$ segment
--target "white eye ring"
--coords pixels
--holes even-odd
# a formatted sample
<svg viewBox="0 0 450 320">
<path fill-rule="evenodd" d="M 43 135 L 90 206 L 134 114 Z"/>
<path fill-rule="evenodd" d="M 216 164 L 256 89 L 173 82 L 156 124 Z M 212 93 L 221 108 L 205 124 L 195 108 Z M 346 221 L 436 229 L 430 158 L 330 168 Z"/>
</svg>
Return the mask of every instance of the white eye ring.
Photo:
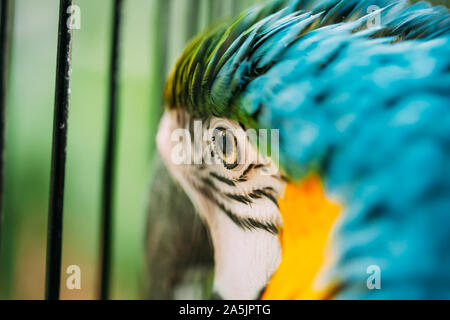
<svg viewBox="0 0 450 320">
<path fill-rule="evenodd" d="M 213 132 L 212 140 L 214 145 L 214 149 L 216 153 L 223 163 L 226 169 L 234 169 L 238 164 L 238 158 L 239 160 L 238 151 L 237 140 L 233 133 L 229 130 L 222 127 L 216 127 Z"/>
</svg>

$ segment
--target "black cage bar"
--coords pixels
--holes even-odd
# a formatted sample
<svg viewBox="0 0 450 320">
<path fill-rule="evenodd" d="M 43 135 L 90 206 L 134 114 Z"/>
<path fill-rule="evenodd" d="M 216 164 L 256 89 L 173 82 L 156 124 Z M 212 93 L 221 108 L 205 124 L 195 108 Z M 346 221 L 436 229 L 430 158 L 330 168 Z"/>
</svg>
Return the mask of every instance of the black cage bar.
<svg viewBox="0 0 450 320">
<path fill-rule="evenodd" d="M 118 108 L 118 93 L 119 69 L 121 18 L 123 4 L 123 0 L 114 0 L 110 64 L 108 107 L 108 116 L 104 164 L 102 198 L 102 213 L 101 236 L 101 270 L 100 299 L 109 299 L 109 292 L 111 272 L 112 246 L 112 236 L 114 205 L 115 173 L 116 161 L 117 130 Z"/>
<path fill-rule="evenodd" d="M 61 264 L 62 254 L 62 237 L 65 175 L 68 118 L 71 65 L 71 47 L 72 31 L 69 27 L 67 22 L 70 16 L 67 11 L 72 5 L 72 0 L 60 0 L 59 15 L 57 58 L 54 113 L 52 155 L 48 225 L 47 252 L 45 293 L 46 299 L 54 300 L 59 299 L 60 289 Z"/>
<path fill-rule="evenodd" d="M 12 15 L 11 0 L 2 0 L 0 6 L 0 251 L 2 247 L 2 230 L 3 222 L 4 198 L 3 194 L 4 178 L 5 143 L 5 131 L 6 133 L 5 123 L 7 97 L 8 65 L 10 46 L 10 29 L 12 26 Z M 1 257 L 1 250 L 0 255 Z"/>
</svg>

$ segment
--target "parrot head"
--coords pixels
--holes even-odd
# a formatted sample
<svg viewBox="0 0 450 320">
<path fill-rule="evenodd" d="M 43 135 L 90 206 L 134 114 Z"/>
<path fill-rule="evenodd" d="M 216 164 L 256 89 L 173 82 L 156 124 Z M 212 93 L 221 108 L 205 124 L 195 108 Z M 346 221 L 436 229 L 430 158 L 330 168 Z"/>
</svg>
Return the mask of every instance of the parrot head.
<svg viewBox="0 0 450 320">
<path fill-rule="evenodd" d="M 318 8 L 316 1 L 297 1 L 277 0 L 254 8 L 240 15 L 231 25 L 221 25 L 206 31 L 192 41 L 178 61 L 169 78 L 165 91 L 167 107 L 160 124 L 157 140 L 158 149 L 172 176 L 183 188 L 208 227 L 214 250 L 214 296 L 229 299 L 255 299 L 261 297 L 267 285 L 280 265 L 282 255 L 280 238 L 289 234 L 283 231 L 283 219 L 279 203 L 291 178 L 280 169 L 278 128 L 261 125 L 258 121 L 263 106 L 259 106 L 253 111 L 245 101 L 246 86 L 253 80 L 265 74 L 277 61 L 276 57 L 302 34 L 317 27 L 318 19 L 326 15 L 321 10 L 334 8 L 331 3 L 325 8 Z M 316 188 L 306 188 L 292 194 L 296 200 L 305 192 L 310 193 L 312 189 L 322 191 L 319 182 Z M 289 266 L 280 277 L 282 281 L 292 273 Z M 309 259 L 308 255 L 299 257 L 295 254 L 294 264 L 301 260 Z M 328 18 L 322 25 L 333 23 L 334 19 Z M 310 244 L 311 252 L 315 246 Z"/>
<path fill-rule="evenodd" d="M 353 134 L 357 129 L 364 133 L 367 127 L 357 127 L 363 123 L 377 123 L 373 117 L 378 114 L 384 122 L 385 106 L 402 103 L 398 91 L 388 91 L 384 83 L 387 70 L 408 70 L 396 73 L 398 83 L 407 83 L 412 79 L 423 79 L 420 91 L 440 83 L 426 78 L 437 73 L 425 72 L 420 59 L 437 54 L 446 46 L 436 41 L 420 46 L 406 40 L 436 38 L 449 20 L 447 10 L 431 8 L 423 3 L 409 8 L 404 1 L 373 0 L 362 1 L 274 0 L 245 12 L 230 24 L 217 26 L 196 37 L 187 47 L 170 76 L 165 91 L 166 109 L 161 121 L 157 137 L 158 149 L 173 178 L 181 185 L 208 228 L 214 249 L 214 291 L 224 299 L 287 298 L 327 298 L 343 285 L 329 280 L 325 291 L 311 289 L 318 274 L 334 261 L 342 259 L 343 274 L 354 271 L 347 263 L 345 252 L 339 257 L 324 254 L 329 238 L 344 207 L 354 209 L 352 195 L 361 194 L 356 191 L 351 193 L 365 175 L 373 174 L 371 157 L 362 157 L 347 145 L 360 140 L 349 138 L 350 134 L 383 144 L 375 130 L 359 135 Z M 338 201 L 325 193 L 324 177 L 330 185 L 344 185 Z M 385 24 L 371 28 L 373 17 L 379 17 Z M 358 81 L 353 84 L 346 82 L 349 75 Z M 432 60 L 429 65 L 446 70 Z M 341 230 L 346 230 L 346 221 L 340 221 Z M 379 147 L 385 152 L 392 149 Z M 370 211 L 368 206 L 360 212 Z"/>
<path fill-rule="evenodd" d="M 243 128 L 238 122 L 212 116 L 205 119 L 195 119 L 185 110 L 170 110 L 165 113 L 161 122 L 157 140 L 161 155 L 175 180 L 179 182 L 193 203 L 200 216 L 208 226 L 214 249 L 215 269 L 214 291 L 218 297 L 229 297 L 245 299 L 255 299 L 264 287 L 280 263 L 281 253 L 278 232 L 282 223 L 277 200 L 286 183 L 270 158 L 262 159 Z"/>
</svg>

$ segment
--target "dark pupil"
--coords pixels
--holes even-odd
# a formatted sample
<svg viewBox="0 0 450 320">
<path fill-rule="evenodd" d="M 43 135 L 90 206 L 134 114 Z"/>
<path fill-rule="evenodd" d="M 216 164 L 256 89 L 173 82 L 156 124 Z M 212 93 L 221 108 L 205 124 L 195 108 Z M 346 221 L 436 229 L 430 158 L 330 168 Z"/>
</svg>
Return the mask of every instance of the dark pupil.
<svg viewBox="0 0 450 320">
<path fill-rule="evenodd" d="M 224 155 L 225 156 L 229 156 L 231 155 L 233 151 L 233 147 L 232 142 L 229 136 L 224 132 L 221 133 L 221 137 L 219 136 L 218 142 L 218 146 Z"/>
</svg>

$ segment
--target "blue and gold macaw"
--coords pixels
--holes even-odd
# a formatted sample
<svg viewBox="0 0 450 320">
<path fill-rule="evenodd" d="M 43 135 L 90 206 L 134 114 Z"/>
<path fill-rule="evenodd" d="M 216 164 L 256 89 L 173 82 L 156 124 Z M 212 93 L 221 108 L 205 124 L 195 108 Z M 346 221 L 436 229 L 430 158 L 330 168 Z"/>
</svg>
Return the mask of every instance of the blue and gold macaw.
<svg viewBox="0 0 450 320">
<path fill-rule="evenodd" d="M 169 78 L 165 93 L 167 105 L 157 137 L 159 150 L 172 176 L 180 183 L 208 227 L 214 250 L 215 271 L 214 288 L 219 297 L 230 299 L 450 299 L 450 15 L 447 8 L 420 2 L 411 6 L 405 1 L 373 0 L 276 0 L 244 12 L 231 24 L 218 26 L 197 37 L 186 49 Z M 270 137 L 267 154 L 261 156 L 264 144 L 261 131 Z"/>
</svg>

